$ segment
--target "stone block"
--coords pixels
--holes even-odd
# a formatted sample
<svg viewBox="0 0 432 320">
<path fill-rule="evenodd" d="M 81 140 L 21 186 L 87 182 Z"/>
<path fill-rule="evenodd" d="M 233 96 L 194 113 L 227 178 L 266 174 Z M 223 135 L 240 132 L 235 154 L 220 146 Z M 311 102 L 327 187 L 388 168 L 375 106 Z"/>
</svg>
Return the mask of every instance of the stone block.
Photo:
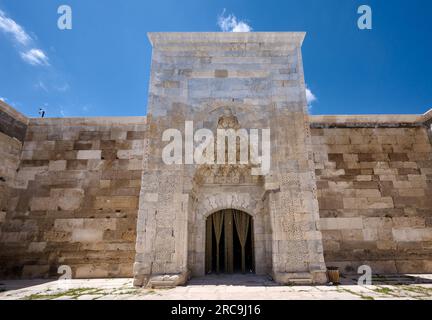
<svg viewBox="0 0 432 320">
<path fill-rule="evenodd" d="M 131 170 L 143 170 L 143 160 L 137 159 L 131 159 L 130 161 L 129 159 L 128 168 L 126 169 Z"/>
<path fill-rule="evenodd" d="M 55 242 L 53 243 L 60 242 L 69 242 L 71 239 L 71 232 L 59 231 L 45 231 L 44 233 L 43 240 L 45 240 L 47 242 Z"/>
<path fill-rule="evenodd" d="M 100 180 L 100 188 L 104 189 L 106 188 L 110 188 L 111 184 L 111 180 Z"/>
<path fill-rule="evenodd" d="M 391 261 L 364 261 L 363 264 L 371 267 L 373 275 L 374 274 L 397 274 L 398 270 L 396 264 L 394 260 L 389 260 Z"/>
<path fill-rule="evenodd" d="M 356 191 L 355 189 L 356 197 L 361 198 L 380 198 L 381 196 L 381 194 L 379 190 L 377 189 L 357 189 Z"/>
<path fill-rule="evenodd" d="M 324 250 L 325 252 L 332 251 L 339 251 L 340 249 L 340 245 L 338 241 L 329 240 L 325 240 L 324 242 L 323 240 L 323 244 Z"/>
<path fill-rule="evenodd" d="M 395 227 L 392 231 L 394 240 L 400 242 L 423 241 L 422 240 L 422 229 L 405 228 L 401 228 L 397 229 Z"/>
<path fill-rule="evenodd" d="M 49 162 L 49 168 L 48 166 L 49 171 L 62 171 L 66 170 L 66 166 L 67 162 L 66 160 L 53 160 Z"/>
<path fill-rule="evenodd" d="M 378 229 L 374 228 L 371 228 L 367 229 L 363 229 L 363 237 L 365 241 L 377 241 L 378 239 Z"/>
<path fill-rule="evenodd" d="M 57 209 L 56 204 L 57 203 L 54 203 L 50 197 L 33 197 L 30 202 L 30 210 L 33 211 L 38 211 L 55 210 Z"/>
<path fill-rule="evenodd" d="M 389 240 L 381 240 L 377 241 L 377 249 L 380 250 L 384 250 L 386 251 L 391 250 L 395 250 L 397 249 L 397 245 L 396 242 Z"/>
<path fill-rule="evenodd" d="M 81 205 L 84 198 L 84 189 L 51 189 L 51 203 L 52 201 L 58 210 L 72 211 L 79 209 Z"/>
<path fill-rule="evenodd" d="M 367 240 L 364 238 L 364 234 L 363 230 L 355 229 L 349 228 L 351 229 L 345 229 L 341 230 L 342 237 L 342 241 L 345 242 L 360 241 Z"/>
<path fill-rule="evenodd" d="M 171 81 L 167 80 L 162 82 L 162 87 L 168 89 L 179 88 L 180 86 L 180 82 L 178 81 Z"/>
<path fill-rule="evenodd" d="M 83 227 L 86 229 L 110 230 L 116 230 L 117 226 L 117 220 L 119 219 L 109 218 L 111 219 L 104 218 L 106 219 L 102 219 L 98 218 L 100 219 L 83 219 Z"/>
<path fill-rule="evenodd" d="M 45 278 L 48 276 L 50 267 L 49 265 L 24 265 L 22 273 L 22 278 L 26 279 Z"/>
<path fill-rule="evenodd" d="M 404 273 L 413 274 L 418 273 L 418 270 L 424 270 L 424 264 L 423 260 L 415 260 L 411 259 L 413 260 L 397 260 L 395 261 L 398 274 L 399 273 Z"/>
<path fill-rule="evenodd" d="M 27 250 L 29 252 L 35 253 L 39 253 L 44 252 L 44 251 L 46 248 L 47 242 L 31 242 Z"/>
<path fill-rule="evenodd" d="M 426 228 L 425 219 L 421 217 L 393 217 L 392 219 L 394 228 Z"/>
<path fill-rule="evenodd" d="M 421 188 L 411 188 L 407 189 L 397 189 L 398 194 L 402 197 L 420 197 L 425 196 L 425 189 Z"/>
<path fill-rule="evenodd" d="M 115 140 L 126 140 L 127 138 L 127 130 L 121 129 L 112 129 L 110 132 L 110 139 Z"/>
<path fill-rule="evenodd" d="M 71 242 L 95 242 L 102 241 L 103 237 L 103 231 L 98 229 L 74 229 L 72 232 Z"/>
<path fill-rule="evenodd" d="M 85 279 L 86 278 L 107 278 L 109 273 L 106 265 L 83 264 L 76 267 L 75 274 L 75 278 L 79 279 L 81 278 Z"/>
<path fill-rule="evenodd" d="M 362 218 L 321 218 L 319 221 L 320 230 L 343 230 L 358 229 L 362 229 L 363 225 Z"/>
<path fill-rule="evenodd" d="M 319 204 L 319 208 L 322 210 L 343 209 L 344 207 L 343 200 L 341 196 L 336 196 L 332 197 L 326 197 L 318 198 Z"/>
<path fill-rule="evenodd" d="M 215 70 L 214 76 L 217 78 L 227 78 L 228 76 L 228 71 L 226 70 Z"/>
<path fill-rule="evenodd" d="M 79 150 L 77 154 L 77 159 L 80 160 L 99 159 L 101 159 L 102 151 L 100 150 Z"/>
<path fill-rule="evenodd" d="M 126 208 L 133 209 L 138 208 L 138 198 L 134 196 L 124 196 L 106 197 L 102 196 L 104 197 L 96 197 L 93 207 L 97 209 L 123 209 L 121 208 L 128 209 Z"/>
<path fill-rule="evenodd" d="M 17 243 L 26 242 L 28 237 L 28 232 L 6 232 L 4 231 L 0 233 L 0 242 L 3 243 Z"/>
<path fill-rule="evenodd" d="M 84 224 L 84 219 L 80 218 L 76 219 L 56 219 L 54 223 L 54 229 L 57 231 L 64 231 L 71 232 L 76 229 L 82 228 Z"/>
</svg>

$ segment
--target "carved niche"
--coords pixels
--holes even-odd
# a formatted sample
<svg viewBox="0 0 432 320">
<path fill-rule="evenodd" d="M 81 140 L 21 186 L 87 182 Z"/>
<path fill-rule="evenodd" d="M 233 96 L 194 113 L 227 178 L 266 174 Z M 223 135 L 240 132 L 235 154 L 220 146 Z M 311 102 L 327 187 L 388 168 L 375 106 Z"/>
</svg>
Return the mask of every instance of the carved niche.
<svg viewBox="0 0 432 320">
<path fill-rule="evenodd" d="M 228 164 L 228 149 L 226 145 L 225 150 L 225 164 L 219 164 L 216 163 L 212 164 L 208 164 L 198 165 L 194 180 L 196 185 L 217 184 L 235 185 L 242 184 L 261 184 L 263 180 L 261 176 L 253 176 L 251 173 L 253 166 L 250 160 L 250 149 L 248 153 L 248 164 L 240 164 L 240 140 L 237 136 L 236 145 L 236 164 Z M 217 124 L 217 129 L 222 129 L 226 130 L 230 129 L 237 130 L 241 129 L 238 119 L 234 114 L 231 109 L 227 107 L 219 118 Z M 216 159 L 217 147 L 217 132 L 214 132 L 215 140 L 215 157 Z"/>
</svg>

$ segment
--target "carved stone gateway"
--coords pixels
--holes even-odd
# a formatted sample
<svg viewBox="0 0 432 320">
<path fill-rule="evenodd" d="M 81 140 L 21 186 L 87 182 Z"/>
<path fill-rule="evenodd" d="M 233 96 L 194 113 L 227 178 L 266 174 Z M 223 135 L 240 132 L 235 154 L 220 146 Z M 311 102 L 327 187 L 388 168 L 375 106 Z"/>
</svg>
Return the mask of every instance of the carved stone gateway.
<svg viewBox="0 0 432 320">
<path fill-rule="evenodd" d="M 310 138 L 301 50 L 304 33 L 150 33 L 153 50 L 146 143 L 137 228 L 136 257 L 134 267 L 135 286 L 173 286 L 185 283 L 190 276 L 201 276 L 205 274 L 206 218 L 219 211 L 229 209 L 240 210 L 253 218 L 253 251 L 256 274 L 270 274 L 278 283 L 325 283 L 326 269 L 323 256 L 322 237 L 317 225 L 319 219 L 315 177 Z M 189 134 L 185 121 L 193 121 L 194 130 L 207 129 L 215 133 L 218 128 L 271 130 L 270 146 L 271 154 L 270 171 L 263 176 L 252 175 L 253 164 L 185 164 L 185 158 L 190 156 L 190 145 L 183 143 L 183 163 L 166 165 L 162 158 L 162 152 L 167 143 L 161 139 L 166 129 L 178 129 L 184 137 Z"/>
</svg>

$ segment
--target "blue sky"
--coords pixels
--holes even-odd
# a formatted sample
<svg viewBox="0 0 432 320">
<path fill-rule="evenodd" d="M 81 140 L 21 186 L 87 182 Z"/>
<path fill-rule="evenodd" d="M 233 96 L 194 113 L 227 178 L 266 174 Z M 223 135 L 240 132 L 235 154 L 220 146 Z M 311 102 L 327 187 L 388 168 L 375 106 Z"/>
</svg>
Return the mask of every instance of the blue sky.
<svg viewBox="0 0 432 320">
<path fill-rule="evenodd" d="M 150 31 L 221 31 L 217 18 L 225 11 L 224 16 L 235 15 L 237 27 L 248 26 L 255 31 L 307 31 L 303 49 L 306 82 L 316 100 L 312 102 L 311 114 L 324 114 L 422 113 L 432 106 L 432 0 L 391 1 L 381 0 L 275 0 L 257 1 L 151 0 L 60 0 L 0 0 L 0 97 L 28 116 L 37 116 L 38 108 L 43 106 L 49 116 L 133 116 L 146 114 L 147 96 L 151 57 L 151 47 L 145 34 Z M 57 8 L 63 4 L 70 5 L 73 11 L 73 30 L 62 31 L 57 28 Z M 357 26 L 357 8 L 363 4 L 370 5 L 373 13 L 373 30 L 359 30 Z"/>
</svg>

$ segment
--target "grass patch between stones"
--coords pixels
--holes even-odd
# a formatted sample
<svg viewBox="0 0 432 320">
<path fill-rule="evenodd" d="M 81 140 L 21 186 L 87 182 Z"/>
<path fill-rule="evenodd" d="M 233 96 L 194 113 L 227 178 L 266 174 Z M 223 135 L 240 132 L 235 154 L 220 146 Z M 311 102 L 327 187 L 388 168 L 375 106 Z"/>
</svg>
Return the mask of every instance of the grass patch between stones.
<svg viewBox="0 0 432 320">
<path fill-rule="evenodd" d="M 62 291 L 54 293 L 44 293 L 34 294 L 24 297 L 23 300 L 51 300 L 62 297 L 73 297 L 71 298 L 76 299 L 79 297 L 83 295 L 92 295 L 96 294 L 101 293 L 102 289 L 92 288 L 75 288 L 66 291 Z"/>
</svg>

